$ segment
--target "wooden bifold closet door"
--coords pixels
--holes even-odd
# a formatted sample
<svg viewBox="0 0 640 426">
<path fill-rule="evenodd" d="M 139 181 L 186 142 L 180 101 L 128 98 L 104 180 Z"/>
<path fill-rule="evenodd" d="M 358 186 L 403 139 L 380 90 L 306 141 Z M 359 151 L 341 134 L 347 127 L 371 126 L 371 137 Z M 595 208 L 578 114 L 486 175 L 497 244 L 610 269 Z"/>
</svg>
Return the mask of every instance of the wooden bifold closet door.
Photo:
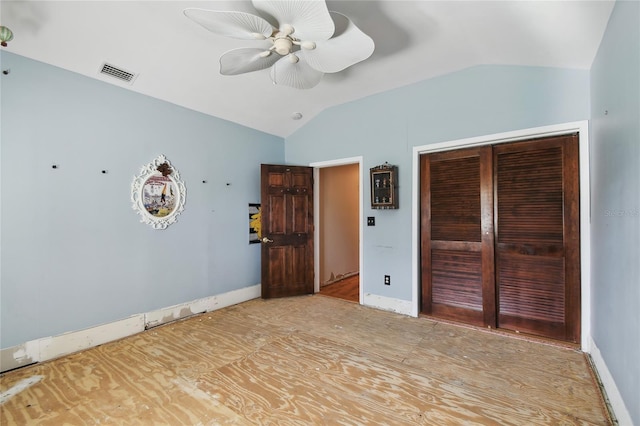
<svg viewBox="0 0 640 426">
<path fill-rule="evenodd" d="M 421 156 L 421 310 L 424 314 L 486 327 L 497 327 L 577 343 L 580 337 L 579 216 L 578 135 L 566 135 L 541 139 L 430 154 Z"/>
</svg>

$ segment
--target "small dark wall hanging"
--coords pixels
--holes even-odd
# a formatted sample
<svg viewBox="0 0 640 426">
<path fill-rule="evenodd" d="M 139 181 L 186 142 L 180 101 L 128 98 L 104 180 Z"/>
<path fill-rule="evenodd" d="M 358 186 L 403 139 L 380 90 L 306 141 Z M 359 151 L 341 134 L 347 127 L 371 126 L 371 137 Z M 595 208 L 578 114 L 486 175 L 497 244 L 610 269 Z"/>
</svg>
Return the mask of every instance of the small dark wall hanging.
<svg viewBox="0 0 640 426">
<path fill-rule="evenodd" d="M 398 209 L 397 180 L 397 166 L 390 165 L 387 163 L 374 167 L 370 169 L 371 201 L 371 209 Z"/>
</svg>

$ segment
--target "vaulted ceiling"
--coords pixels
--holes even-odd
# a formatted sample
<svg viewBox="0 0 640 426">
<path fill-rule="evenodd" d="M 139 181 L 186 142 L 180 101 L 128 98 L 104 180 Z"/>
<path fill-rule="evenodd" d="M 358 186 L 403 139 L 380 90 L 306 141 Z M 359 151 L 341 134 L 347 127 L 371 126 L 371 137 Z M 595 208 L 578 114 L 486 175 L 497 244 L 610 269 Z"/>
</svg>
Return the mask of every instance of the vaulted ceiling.
<svg viewBox="0 0 640 426">
<path fill-rule="evenodd" d="M 370 58 L 336 74 L 326 74 L 320 83 L 312 89 L 302 90 L 272 84 L 268 69 L 236 76 L 219 75 L 219 57 L 228 50 L 251 46 L 251 41 L 232 39 L 214 35 L 184 16 L 183 10 L 188 7 L 257 13 L 249 0 L 199 1 L 19 1 L 3 0 L 0 4 L 0 23 L 13 31 L 15 36 L 5 50 L 156 98 L 282 137 L 288 136 L 326 108 L 472 66 L 483 64 L 516 65 L 589 69 L 596 54 L 614 4 L 613 0 L 589 1 L 434 1 L 376 0 L 327 1 L 329 9 L 346 15 L 375 41 L 376 49 Z M 100 72 L 105 62 L 136 75 L 131 83 L 123 82 Z M 293 120 L 294 113 L 302 113 L 302 119 Z"/>
</svg>

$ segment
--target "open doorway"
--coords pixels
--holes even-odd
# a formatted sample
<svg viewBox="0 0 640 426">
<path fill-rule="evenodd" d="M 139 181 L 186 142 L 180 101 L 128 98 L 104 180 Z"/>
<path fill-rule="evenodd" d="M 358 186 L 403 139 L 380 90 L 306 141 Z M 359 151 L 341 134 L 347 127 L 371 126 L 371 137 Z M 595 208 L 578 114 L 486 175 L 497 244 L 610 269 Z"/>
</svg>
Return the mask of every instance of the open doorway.
<svg viewBox="0 0 640 426">
<path fill-rule="evenodd" d="M 360 162 L 354 163 L 333 165 L 316 169 L 316 209 L 316 276 L 318 284 L 317 291 L 321 294 L 360 303 L 361 299 L 360 282 L 359 277 L 361 264 L 360 259 Z"/>
</svg>

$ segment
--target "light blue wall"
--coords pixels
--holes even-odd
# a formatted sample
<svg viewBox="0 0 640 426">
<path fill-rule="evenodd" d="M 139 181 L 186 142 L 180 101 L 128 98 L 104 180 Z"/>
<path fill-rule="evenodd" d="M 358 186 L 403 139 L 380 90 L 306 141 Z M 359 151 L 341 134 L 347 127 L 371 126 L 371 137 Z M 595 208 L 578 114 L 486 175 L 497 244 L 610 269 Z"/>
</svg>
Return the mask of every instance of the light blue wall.
<svg viewBox="0 0 640 426">
<path fill-rule="evenodd" d="M 120 319 L 130 315 L 254 285 L 260 283 L 260 245 L 248 245 L 248 203 L 259 202 L 259 164 L 284 162 L 284 140 L 272 136 L 2 51 L 2 69 L 11 69 L 10 75 L 1 75 L 1 331 L 1 348 L 36 339 Z M 186 205 L 177 222 L 161 232 L 140 222 L 129 201 L 132 178 L 159 154 L 165 154 L 180 174 L 187 187 Z"/>
<path fill-rule="evenodd" d="M 593 297 L 592 322 L 593 338 L 623 398 L 634 424 L 640 425 L 640 28 L 640 3 L 633 1 L 617 1 L 591 72 L 591 86 L 592 90 L 591 187 L 592 275 Z"/>
<path fill-rule="evenodd" d="M 1 111 L 1 202 L 0 347 L 120 319 L 130 315 L 259 283 L 259 245 L 247 245 L 246 203 L 259 201 L 259 163 L 307 163 L 363 155 L 365 169 L 387 161 L 400 167 L 400 210 L 372 211 L 366 194 L 364 216 L 376 216 L 376 227 L 365 227 L 363 236 L 365 271 L 362 281 L 366 292 L 411 301 L 411 155 L 413 146 L 591 118 L 592 331 L 595 340 L 635 423 L 640 424 L 640 313 L 640 216 L 640 118 L 640 3 L 618 0 L 592 71 L 506 66 L 479 66 L 329 109 L 286 140 L 271 136 L 2 51 L 2 69 L 11 68 L 9 76 L 0 75 Z M 187 209 L 169 229 L 157 232 L 141 222 L 129 205 L 130 183 L 139 168 L 163 152 L 180 172 L 187 186 Z M 392 275 L 392 286 L 382 284 L 384 273 Z"/>
<path fill-rule="evenodd" d="M 363 241 L 364 253 L 364 270 L 361 276 L 365 292 L 407 301 L 411 300 L 411 240 L 412 148 L 417 146 L 470 137 L 588 119 L 589 115 L 589 72 L 577 70 L 506 66 L 478 66 L 336 107 L 324 112 L 285 141 L 286 159 L 288 163 L 302 164 L 363 155 L 365 170 L 385 162 L 399 166 L 399 210 L 370 210 L 368 191 L 365 195 L 365 207 L 363 216 L 376 216 L 376 227 L 364 227 Z M 382 279 L 385 274 L 391 275 L 392 286 L 385 286 Z M 369 188 L 369 176 L 365 174 L 365 188 Z"/>
</svg>

